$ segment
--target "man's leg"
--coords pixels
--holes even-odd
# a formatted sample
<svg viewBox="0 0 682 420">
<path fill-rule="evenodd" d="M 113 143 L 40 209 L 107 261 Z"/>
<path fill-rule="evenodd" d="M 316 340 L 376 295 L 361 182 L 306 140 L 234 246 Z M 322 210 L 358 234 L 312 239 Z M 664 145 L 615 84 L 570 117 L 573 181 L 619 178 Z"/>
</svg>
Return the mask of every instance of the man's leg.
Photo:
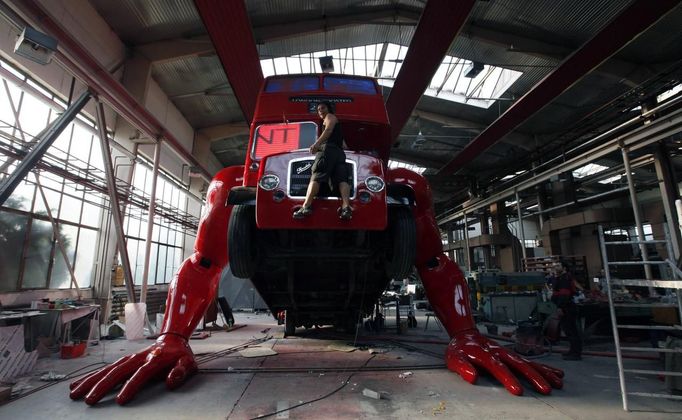
<svg viewBox="0 0 682 420">
<path fill-rule="evenodd" d="M 310 183 L 309 183 L 305 199 L 303 205 L 304 208 L 310 208 L 314 199 L 319 191 L 320 186 L 319 182 L 311 179 Z"/>
<path fill-rule="evenodd" d="M 350 207 L 350 185 L 346 182 L 343 182 L 339 183 L 339 190 L 342 200 L 342 208 Z"/>
<path fill-rule="evenodd" d="M 569 349 L 569 353 L 580 356 L 582 351 L 582 342 L 577 325 L 577 308 L 573 305 L 569 304 L 565 310 L 564 318 L 565 322 L 564 327 L 564 331 L 567 336 L 570 345 Z"/>
</svg>

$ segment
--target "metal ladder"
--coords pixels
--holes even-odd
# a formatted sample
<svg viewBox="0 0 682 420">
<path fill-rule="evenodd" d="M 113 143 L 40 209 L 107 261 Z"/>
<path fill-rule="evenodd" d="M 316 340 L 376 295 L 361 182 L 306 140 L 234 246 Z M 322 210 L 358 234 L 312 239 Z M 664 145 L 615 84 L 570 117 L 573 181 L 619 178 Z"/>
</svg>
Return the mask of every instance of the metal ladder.
<svg viewBox="0 0 682 420">
<path fill-rule="evenodd" d="M 671 349 L 647 347 L 621 347 L 618 330 L 623 329 L 682 331 L 682 326 L 678 325 L 667 326 L 661 325 L 625 325 L 617 323 L 616 307 L 676 307 L 681 321 L 682 319 L 682 272 L 670 258 L 674 254 L 666 231 L 666 240 L 605 241 L 603 228 L 600 224 L 598 229 L 609 303 L 609 307 L 616 352 L 621 392 L 624 410 L 628 412 L 628 395 L 633 396 L 682 400 L 682 396 L 677 395 L 636 392 L 627 392 L 625 380 L 625 373 L 649 375 L 682 376 L 681 372 L 634 369 L 624 369 L 623 364 L 622 351 L 672 353 L 682 353 L 682 349 L 678 348 Z M 612 285 L 650 287 L 672 289 L 676 289 L 677 303 L 617 303 L 613 301 Z M 649 244 L 666 244 L 669 258 L 664 261 L 608 261 L 607 245 L 647 245 Z M 612 279 L 610 272 L 611 266 L 637 265 L 641 266 L 652 265 L 669 266 L 673 274 L 671 280 L 621 279 Z"/>
</svg>

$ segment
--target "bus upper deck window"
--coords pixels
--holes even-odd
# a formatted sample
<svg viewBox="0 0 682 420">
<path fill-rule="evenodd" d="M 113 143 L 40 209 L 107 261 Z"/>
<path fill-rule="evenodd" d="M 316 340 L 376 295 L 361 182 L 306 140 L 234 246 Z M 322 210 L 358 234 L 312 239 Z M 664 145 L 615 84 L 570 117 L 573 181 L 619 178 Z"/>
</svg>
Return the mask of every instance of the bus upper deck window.
<svg viewBox="0 0 682 420">
<path fill-rule="evenodd" d="M 314 91 L 319 89 L 319 78 L 316 76 L 298 76 L 296 77 L 290 77 L 272 78 L 268 80 L 264 90 L 266 93 L 289 92 Z"/>
<path fill-rule="evenodd" d="M 378 93 L 374 81 L 370 79 L 349 77 L 345 76 L 326 76 L 324 79 L 324 90 L 350 93 L 369 94 L 374 95 Z"/>
</svg>

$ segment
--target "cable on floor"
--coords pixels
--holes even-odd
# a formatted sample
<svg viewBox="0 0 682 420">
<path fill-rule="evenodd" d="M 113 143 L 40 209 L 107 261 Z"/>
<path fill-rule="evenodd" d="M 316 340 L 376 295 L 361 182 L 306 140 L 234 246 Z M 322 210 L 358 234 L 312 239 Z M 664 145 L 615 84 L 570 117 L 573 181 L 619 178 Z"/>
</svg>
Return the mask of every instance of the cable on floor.
<svg viewBox="0 0 682 420">
<path fill-rule="evenodd" d="M 327 394 L 312 400 L 302 402 L 288 408 L 265 414 L 254 417 L 249 420 L 253 420 L 260 419 L 270 417 L 284 412 L 289 411 L 298 407 L 316 402 L 327 398 L 336 393 L 345 387 L 350 381 L 357 371 L 353 371 L 348 377 L 341 385 Z M 371 355 L 359 369 L 363 368 L 377 355 Z"/>
</svg>

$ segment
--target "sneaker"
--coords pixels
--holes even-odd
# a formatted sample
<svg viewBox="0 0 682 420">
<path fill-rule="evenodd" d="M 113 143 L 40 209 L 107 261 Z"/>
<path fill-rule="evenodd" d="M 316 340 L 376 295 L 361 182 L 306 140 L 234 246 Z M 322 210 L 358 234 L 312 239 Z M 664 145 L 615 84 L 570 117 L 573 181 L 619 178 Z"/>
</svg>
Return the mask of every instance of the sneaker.
<svg viewBox="0 0 682 420">
<path fill-rule="evenodd" d="M 339 213 L 339 218 L 343 220 L 351 220 L 353 211 L 351 207 L 345 207 L 344 209 L 343 207 Z"/>
<path fill-rule="evenodd" d="M 563 360 L 572 361 L 578 361 L 582 359 L 581 356 L 582 355 L 570 353 L 566 353 L 562 355 Z"/>
<path fill-rule="evenodd" d="M 293 213 L 293 218 L 296 219 L 302 219 L 312 213 L 312 208 L 310 207 L 301 207 Z"/>
</svg>

